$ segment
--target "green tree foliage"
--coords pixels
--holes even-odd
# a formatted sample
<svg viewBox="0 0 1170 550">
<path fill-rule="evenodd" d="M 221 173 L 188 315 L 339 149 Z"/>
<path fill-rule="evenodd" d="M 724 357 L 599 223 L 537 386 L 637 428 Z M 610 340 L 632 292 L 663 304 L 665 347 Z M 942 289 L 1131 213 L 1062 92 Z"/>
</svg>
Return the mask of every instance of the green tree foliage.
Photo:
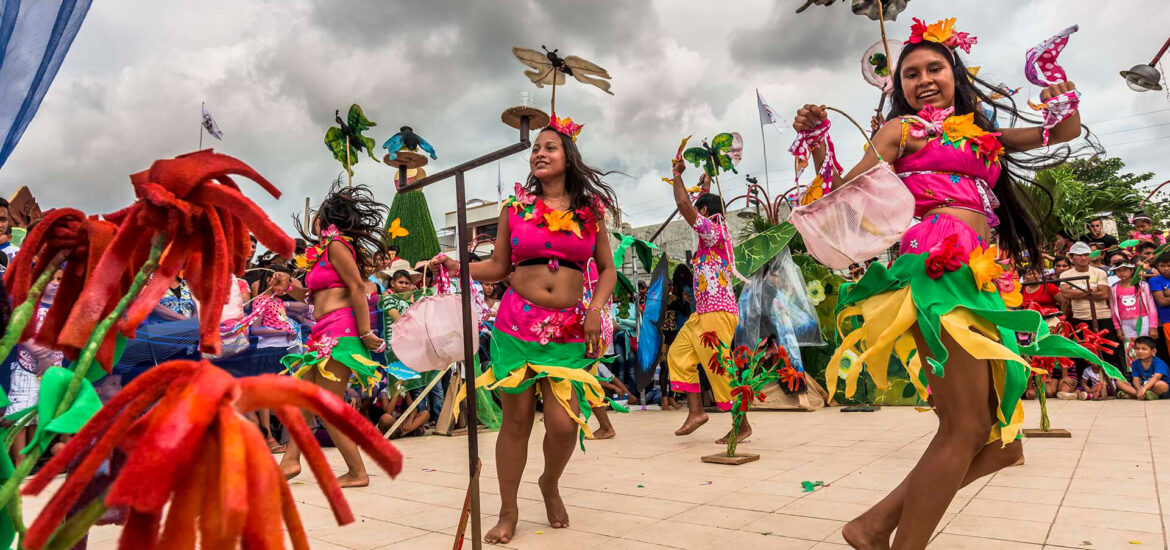
<svg viewBox="0 0 1170 550">
<path fill-rule="evenodd" d="M 1045 240 L 1051 242 L 1055 237 L 1058 231 L 1062 230 L 1075 237 L 1085 233 L 1085 222 L 1096 214 L 1106 212 L 1118 214 L 1130 213 L 1137 209 L 1142 197 L 1135 188 L 1125 183 L 1124 177 L 1133 175 L 1117 176 L 1115 170 L 1111 172 L 1095 160 L 1090 166 L 1079 159 L 1054 168 L 1038 172 L 1035 177 L 1036 186 L 1023 187 L 1033 216 L 1037 222 Z M 1082 181 L 1081 177 L 1092 177 L 1097 181 Z"/>
</svg>

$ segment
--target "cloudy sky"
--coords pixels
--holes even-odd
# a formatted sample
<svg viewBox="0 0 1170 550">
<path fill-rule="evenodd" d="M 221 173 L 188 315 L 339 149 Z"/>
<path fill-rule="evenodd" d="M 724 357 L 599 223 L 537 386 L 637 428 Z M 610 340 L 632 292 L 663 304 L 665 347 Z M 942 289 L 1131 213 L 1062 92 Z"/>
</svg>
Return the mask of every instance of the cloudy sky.
<svg viewBox="0 0 1170 550">
<path fill-rule="evenodd" d="M 341 170 L 321 141 L 337 110 L 358 102 L 378 125 L 370 133 L 379 145 L 406 123 L 436 146 L 440 157 L 427 170 L 438 170 L 514 142 L 516 131 L 499 123 L 499 113 L 529 91 L 537 105 L 547 108 L 549 89 L 537 90 L 521 75 L 524 68 L 509 52 L 514 44 L 537 49 L 543 44 L 596 62 L 613 74 L 613 97 L 573 81 L 558 92 L 559 112 L 587 125 L 578 142 L 588 163 L 629 175 L 611 175 L 627 221 L 640 225 L 662 220 L 673 207 L 668 187 L 661 182 L 680 137 L 739 130 L 746 140 L 741 175 L 722 178 L 726 195 L 742 193 L 745 173 L 766 180 L 754 89 L 787 119 L 805 102 L 834 105 L 865 119 L 871 115 L 879 94 L 859 77 L 861 52 L 880 37 L 877 22 L 853 14 L 840 2 L 793 13 L 802 0 L 739 0 L 729 3 L 670 0 L 641 1 L 621 0 L 562 1 L 206 0 L 198 1 L 100 0 L 95 2 L 38 114 L 0 174 L 0 195 L 9 196 L 20 184 L 30 186 L 44 207 L 71 206 L 98 213 L 117 209 L 133 200 L 127 175 L 147 167 L 152 160 L 192 151 L 198 146 L 200 104 L 205 101 L 226 135 L 222 143 L 205 136 L 204 144 L 247 161 L 285 192 L 280 200 L 251 193 L 284 228 L 309 196 L 316 202 Z M 931 21 L 958 16 L 958 28 L 978 36 L 980 42 L 966 58 L 991 82 L 1003 81 L 1034 97 L 1040 92 L 1023 79 L 1024 51 L 1069 24 L 1081 24 L 1061 60 L 1082 92 L 1084 119 L 1113 156 L 1121 156 L 1134 171 L 1154 171 L 1160 181 L 1170 178 L 1170 99 L 1165 92 L 1133 93 L 1117 71 L 1149 60 L 1169 34 L 1170 1 L 1151 0 L 1110 3 L 1086 0 L 953 2 L 948 0 L 911 0 L 907 11 L 887 27 L 890 37 L 904 39 L 913 16 Z M 769 181 L 774 193 L 792 185 L 792 159 L 786 151 L 794 132 L 767 127 Z M 367 184 L 388 204 L 393 196 L 392 169 L 365 157 L 355 167 L 355 182 Z M 489 166 L 469 175 L 470 196 L 495 199 L 497 170 Z M 843 164 L 859 159 L 861 138 L 840 123 L 834 131 Z M 427 191 L 436 224 L 455 205 L 449 185 Z M 501 164 L 505 190 L 527 174 L 527 155 L 518 155 Z"/>
</svg>

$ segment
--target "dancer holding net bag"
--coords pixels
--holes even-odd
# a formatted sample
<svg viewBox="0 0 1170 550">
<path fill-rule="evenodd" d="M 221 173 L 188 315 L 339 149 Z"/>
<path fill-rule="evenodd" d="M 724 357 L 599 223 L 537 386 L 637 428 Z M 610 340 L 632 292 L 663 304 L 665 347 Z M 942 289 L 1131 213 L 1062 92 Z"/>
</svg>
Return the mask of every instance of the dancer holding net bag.
<svg viewBox="0 0 1170 550">
<path fill-rule="evenodd" d="M 956 492 L 965 484 L 1023 460 L 1022 447 L 1017 438 L 1024 414 L 1020 402 L 1029 374 L 1028 362 L 1020 356 L 1071 356 L 1093 361 L 1118 378 L 1118 371 L 1069 339 L 1050 334 L 1038 312 L 1007 309 L 1020 303 L 1020 283 L 1010 267 L 998 263 L 1001 255 L 1017 261 L 1040 257 L 1037 228 L 1018 196 L 1019 170 L 1061 162 L 1070 154 L 1067 146 L 1049 152 L 1022 154 L 1048 144 L 1069 142 L 1081 135 L 1074 84 L 1066 81 L 1044 88 L 1040 101 L 1063 98 L 1063 119 L 1042 126 L 998 129 L 980 108 L 979 102 L 1017 118 L 1020 114 L 1007 102 L 994 103 L 990 87 L 971 76 L 956 49 L 969 52 L 976 38 L 954 30 L 953 18 L 928 26 L 916 19 L 910 36 L 893 72 L 892 110 L 861 161 L 842 177 L 828 135 L 827 108 L 807 104 L 796 113 L 793 126 L 799 134 L 793 149 L 800 167 L 810 156 L 832 192 L 810 205 L 797 208 L 792 218 L 814 254 L 828 264 L 874 257 L 881 247 L 859 250 L 857 242 L 872 242 L 882 220 L 866 220 L 867 213 L 911 209 L 919 221 L 901 235 L 900 255 L 888 268 L 877 263 L 855 284 L 843 290 L 838 307 L 838 328 L 859 317 L 864 324 L 844 337 L 826 372 L 829 393 L 834 394 L 841 357 L 852 350 L 878 385 L 887 385 L 885 372 L 892 352 L 902 358 L 921 397 L 929 396 L 939 419 L 938 431 L 914 469 L 888 496 L 843 528 L 843 536 L 854 548 L 888 548 L 894 531 L 893 548 L 924 548 Z M 910 193 L 876 194 L 865 190 L 890 184 L 895 176 Z M 853 394 L 861 369 L 852 369 L 846 380 L 846 394 Z M 1031 345 L 1017 346 L 1016 332 L 1034 333 Z M 826 234 L 854 232 L 829 241 Z M 1054 54 L 1044 64 L 1055 66 Z"/>
</svg>

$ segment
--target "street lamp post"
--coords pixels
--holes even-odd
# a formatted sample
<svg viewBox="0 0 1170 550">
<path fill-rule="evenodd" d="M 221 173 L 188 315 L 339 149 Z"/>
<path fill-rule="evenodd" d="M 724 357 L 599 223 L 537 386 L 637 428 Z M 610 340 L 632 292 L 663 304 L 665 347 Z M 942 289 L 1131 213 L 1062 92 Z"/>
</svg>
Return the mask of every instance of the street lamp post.
<svg viewBox="0 0 1170 550">
<path fill-rule="evenodd" d="M 1149 64 L 1139 64 L 1126 71 L 1121 71 L 1120 74 L 1125 80 L 1130 89 L 1140 92 L 1151 91 L 1158 91 L 1162 90 L 1161 82 L 1161 73 L 1154 67 L 1170 46 L 1170 39 L 1169 37 Z"/>
</svg>

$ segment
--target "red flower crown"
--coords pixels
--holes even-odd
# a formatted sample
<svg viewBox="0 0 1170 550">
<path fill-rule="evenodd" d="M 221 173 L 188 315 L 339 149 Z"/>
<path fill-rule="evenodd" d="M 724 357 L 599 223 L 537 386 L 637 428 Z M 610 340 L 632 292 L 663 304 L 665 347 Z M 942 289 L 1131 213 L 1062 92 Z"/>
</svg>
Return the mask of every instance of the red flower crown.
<svg viewBox="0 0 1170 550">
<path fill-rule="evenodd" d="M 582 124 L 574 123 L 570 117 L 559 119 L 554 112 L 551 117 L 549 126 L 555 130 L 569 137 L 575 142 L 578 136 L 583 128 Z"/>
<path fill-rule="evenodd" d="M 959 32 L 954 29 L 955 18 L 944 19 L 930 25 L 915 17 L 911 29 L 911 35 L 903 44 L 915 44 L 925 41 L 937 42 L 951 49 L 960 48 L 966 53 L 970 53 L 971 47 L 977 43 L 977 37 L 964 32 Z"/>
</svg>

